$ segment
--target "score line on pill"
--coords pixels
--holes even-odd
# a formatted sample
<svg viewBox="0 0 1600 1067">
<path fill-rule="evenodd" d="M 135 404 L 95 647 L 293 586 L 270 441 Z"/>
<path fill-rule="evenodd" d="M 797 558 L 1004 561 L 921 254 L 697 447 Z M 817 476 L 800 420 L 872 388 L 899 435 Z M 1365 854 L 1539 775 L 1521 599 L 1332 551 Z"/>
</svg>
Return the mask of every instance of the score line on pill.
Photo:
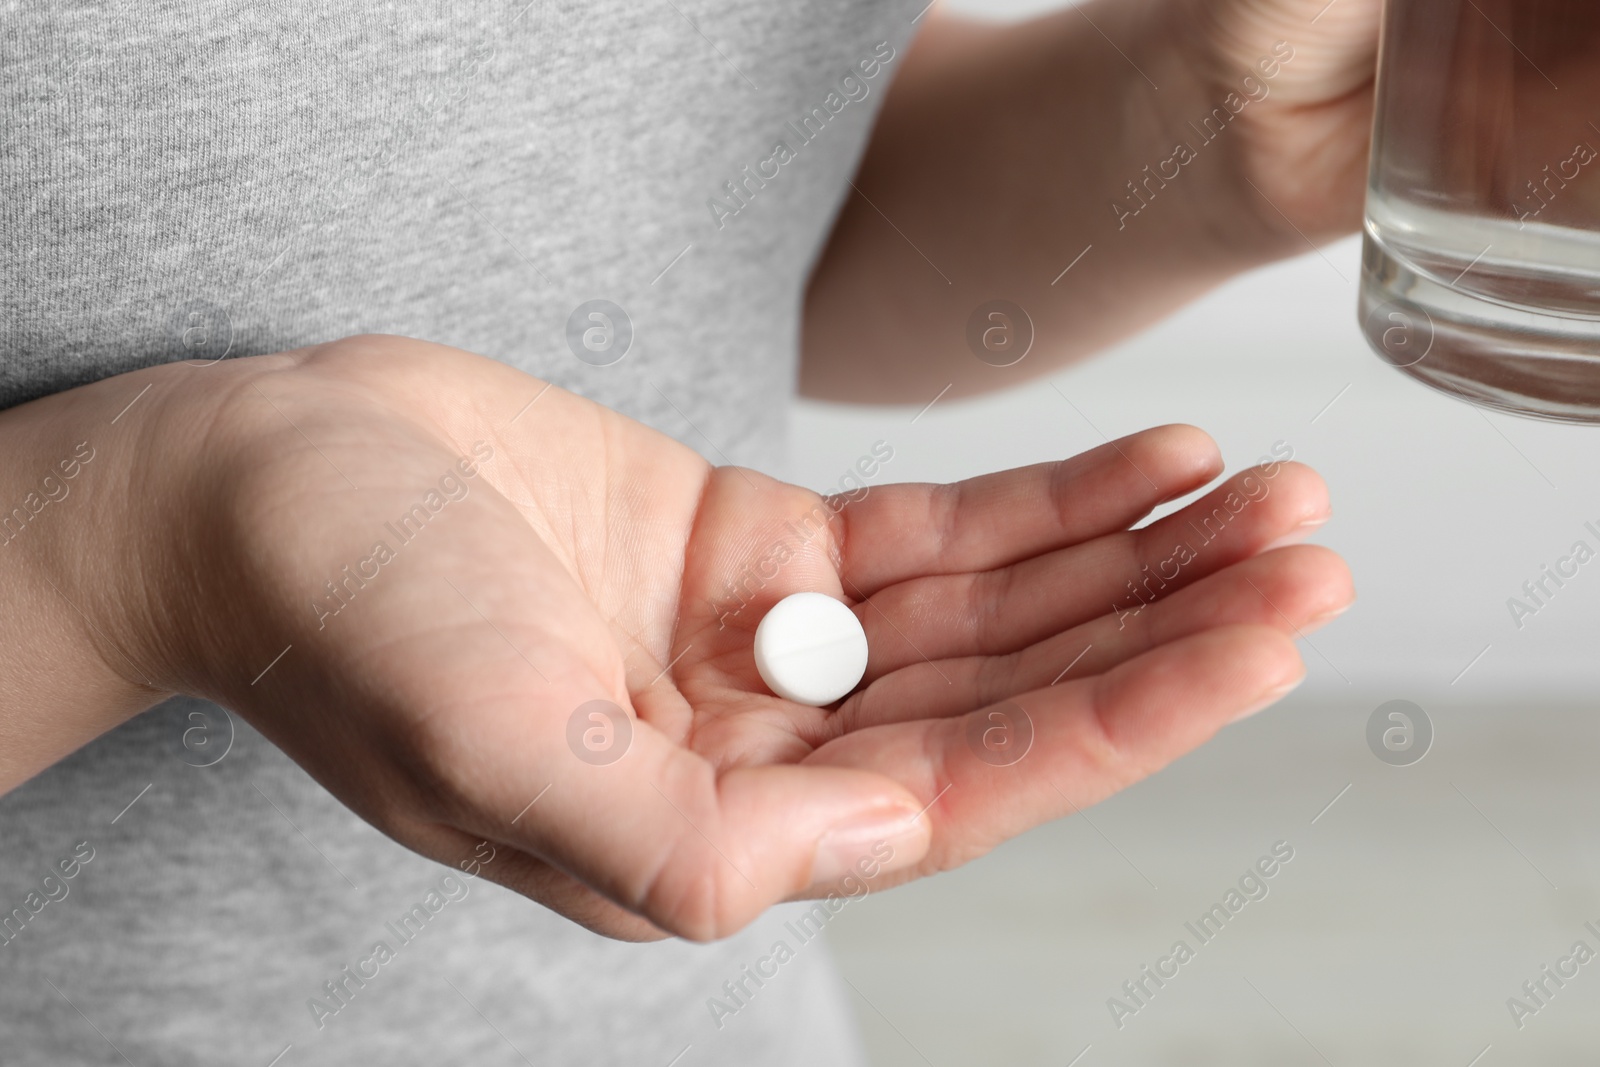
<svg viewBox="0 0 1600 1067">
<path fill-rule="evenodd" d="M 775 694 L 794 703 L 818 707 L 835 702 L 850 693 L 864 676 L 868 660 L 867 637 L 858 619 L 847 605 L 822 593 L 804 592 L 787 596 L 770 609 L 757 627 L 754 640 L 755 663 L 762 679 Z"/>
</svg>

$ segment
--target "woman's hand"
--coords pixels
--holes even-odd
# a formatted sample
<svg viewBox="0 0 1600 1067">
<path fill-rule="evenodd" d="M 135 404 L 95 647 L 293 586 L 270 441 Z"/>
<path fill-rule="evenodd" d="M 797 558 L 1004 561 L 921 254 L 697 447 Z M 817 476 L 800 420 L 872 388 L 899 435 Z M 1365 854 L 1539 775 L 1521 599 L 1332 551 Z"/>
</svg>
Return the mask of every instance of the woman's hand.
<svg viewBox="0 0 1600 1067">
<path fill-rule="evenodd" d="M 1170 27 L 1202 84 L 1210 86 L 1210 106 L 1221 106 L 1230 92 L 1250 100 L 1229 128 L 1223 142 L 1235 160 L 1236 174 L 1247 181 L 1236 193 L 1260 218 L 1265 230 L 1276 233 L 1287 247 L 1304 250 L 1306 240 L 1321 242 L 1357 229 L 1361 223 L 1373 113 L 1375 68 L 1382 0 L 1167 0 L 1174 5 Z M 1247 76 L 1268 93 L 1258 100 L 1243 84 Z M 1279 42 L 1292 49 L 1292 59 L 1280 63 Z M 1265 59 L 1277 73 L 1265 79 L 1259 64 Z"/>
<path fill-rule="evenodd" d="M 133 498 L 145 536 L 123 617 L 141 620 L 105 659 L 134 664 L 153 688 L 203 694 L 239 711 L 352 809 L 403 844 L 453 866 L 494 851 L 480 872 L 611 936 L 716 938 L 737 930 L 775 902 L 870 878 L 875 887 L 954 867 L 1027 828 L 1096 802 L 1190 750 L 1233 719 L 1270 703 L 1303 674 L 1292 638 L 1343 609 L 1353 596 L 1344 564 L 1323 548 L 1287 547 L 1327 517 L 1324 487 L 1309 469 L 1284 463 L 1242 474 L 1174 516 L 1131 530 L 1155 505 L 1198 490 L 1222 469 L 1214 444 L 1192 427 L 1154 429 L 1070 460 L 944 486 L 886 486 L 834 501 L 741 468 L 712 468 L 690 450 L 631 420 L 484 358 L 410 339 L 370 337 L 186 372 L 211 378 L 201 403 L 182 387 L 147 396 L 140 447 L 152 472 Z M 769 605 L 798 590 L 818 590 L 851 604 L 868 632 L 872 658 L 863 685 L 834 710 L 796 706 L 767 693 L 752 663 L 752 632 Z M 188 418 L 184 460 L 161 428 Z"/>
<path fill-rule="evenodd" d="M 934 394 L 967 395 L 1010 386 L 1105 349 L 1231 277 L 1355 230 L 1362 223 L 1380 0 L 1092 0 L 1022 22 L 995 25 L 932 11 L 904 56 L 808 292 L 800 382 L 807 396 L 855 402 L 925 403 Z M 1032 345 L 1023 363 L 996 366 L 973 345 L 972 318 L 998 297 L 1022 309 Z"/>
</svg>

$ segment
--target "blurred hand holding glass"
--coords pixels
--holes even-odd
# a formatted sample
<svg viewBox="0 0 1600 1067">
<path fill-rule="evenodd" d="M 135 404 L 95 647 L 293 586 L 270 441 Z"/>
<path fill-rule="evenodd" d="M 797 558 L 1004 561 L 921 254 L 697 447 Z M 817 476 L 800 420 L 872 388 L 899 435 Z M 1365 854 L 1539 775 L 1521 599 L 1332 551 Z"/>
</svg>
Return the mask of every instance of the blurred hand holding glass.
<svg viewBox="0 0 1600 1067">
<path fill-rule="evenodd" d="M 1389 362 L 1436 388 L 1469 400 L 1523 414 L 1570 421 L 1600 422 L 1600 106 L 1600 0 L 1388 0 L 1384 17 L 1360 307 L 1364 330 L 1375 350 Z"/>
</svg>

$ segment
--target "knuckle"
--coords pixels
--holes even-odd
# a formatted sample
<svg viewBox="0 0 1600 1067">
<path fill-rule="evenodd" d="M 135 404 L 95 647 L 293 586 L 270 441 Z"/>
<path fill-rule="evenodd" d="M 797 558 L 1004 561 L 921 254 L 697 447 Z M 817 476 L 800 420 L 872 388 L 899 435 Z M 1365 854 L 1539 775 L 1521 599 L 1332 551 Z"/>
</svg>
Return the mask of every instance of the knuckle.
<svg viewBox="0 0 1600 1067">
<path fill-rule="evenodd" d="M 456 824 L 469 820 L 475 823 L 484 806 L 474 798 L 473 783 L 478 779 L 471 769 L 481 765 L 481 754 L 460 730 L 451 728 L 446 724 L 461 717 L 446 712 L 408 721 L 391 719 L 389 754 L 411 794 L 410 802 L 431 818 Z"/>
<path fill-rule="evenodd" d="M 968 580 L 966 609 L 963 613 L 963 620 L 970 630 L 970 636 L 977 650 L 983 652 L 1004 647 L 1003 631 L 1012 614 L 1012 600 L 1015 589 L 1016 571 L 1015 567 L 1005 567 L 974 576 Z"/>
<path fill-rule="evenodd" d="M 656 851 L 643 866 L 633 899 L 638 902 L 636 910 L 662 928 L 688 941 L 707 942 L 727 936 L 756 917 L 739 913 L 760 905 L 737 890 L 733 881 L 747 879 L 726 851 L 712 843 L 724 840 L 716 780 L 709 764 L 682 764 L 665 775 L 659 787 L 667 820 L 662 822 Z"/>
<path fill-rule="evenodd" d="M 1077 460 L 1083 457 L 1076 457 L 1072 460 L 1061 461 L 1053 465 L 1049 474 L 1047 492 L 1055 523 L 1062 529 L 1070 528 L 1073 511 L 1076 505 L 1075 498 L 1077 489 L 1081 488 L 1081 480 L 1085 472 Z"/>
<path fill-rule="evenodd" d="M 717 874 L 698 859 L 684 859 L 681 853 L 652 881 L 645 896 L 642 911 L 649 919 L 675 935 L 694 942 L 710 942 L 724 935 L 720 913 L 721 894 Z"/>
<path fill-rule="evenodd" d="M 964 509 L 963 500 L 964 489 L 962 483 L 936 485 L 929 494 L 927 502 L 928 516 L 928 528 L 933 531 L 933 542 L 932 559 L 944 558 L 959 536 L 959 524 Z"/>
<path fill-rule="evenodd" d="M 976 696 L 975 705 L 981 709 L 1003 701 L 1019 693 L 1020 656 L 1015 653 L 1002 655 L 986 656 L 977 661 L 975 682 Z"/>
<path fill-rule="evenodd" d="M 1079 718 L 1078 750 L 1095 777 L 1111 786 L 1113 792 L 1147 776 L 1150 770 L 1134 760 L 1131 748 L 1119 734 L 1112 712 L 1116 695 L 1110 691 L 1114 683 L 1109 676 L 1102 676 L 1092 693 L 1089 714 Z"/>
</svg>

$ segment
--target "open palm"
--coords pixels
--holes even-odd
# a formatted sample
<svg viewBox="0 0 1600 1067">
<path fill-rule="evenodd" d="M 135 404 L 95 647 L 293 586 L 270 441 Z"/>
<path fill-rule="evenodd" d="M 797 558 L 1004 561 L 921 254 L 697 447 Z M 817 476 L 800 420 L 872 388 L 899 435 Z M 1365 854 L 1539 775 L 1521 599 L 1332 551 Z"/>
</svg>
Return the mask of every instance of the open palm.
<svg viewBox="0 0 1600 1067">
<path fill-rule="evenodd" d="M 1153 507 L 1201 488 L 1222 469 L 1214 444 L 1192 427 L 1153 429 L 1069 460 L 943 486 L 889 485 L 834 501 L 742 468 L 718 468 L 647 427 L 491 361 L 399 338 L 363 338 L 284 357 L 236 391 L 225 420 L 233 430 L 208 483 L 209 562 L 232 577 L 203 607 L 171 669 L 180 684 L 235 706 L 354 810 L 406 845 L 453 865 L 488 840 L 496 851 L 482 872 L 600 931 L 622 937 L 727 935 L 779 900 L 825 892 L 851 873 L 879 887 L 959 865 L 1036 824 L 1094 803 L 1190 750 L 1232 719 L 1269 703 L 1303 675 L 1292 637 L 1343 610 L 1352 596 L 1344 565 L 1327 550 L 1290 546 L 1328 514 L 1321 480 L 1294 463 L 1243 473 L 1183 510 L 1135 531 Z M 871 656 L 863 685 L 834 709 L 803 707 L 772 696 L 754 670 L 752 632 L 773 602 L 806 589 L 850 603 L 867 632 Z M 456 470 L 421 532 L 400 543 L 394 522 Z M 340 566 L 366 556 L 375 537 L 394 542 L 389 562 L 357 564 L 354 584 Z M 252 669 L 289 645 L 278 663 L 252 682 Z"/>
</svg>

